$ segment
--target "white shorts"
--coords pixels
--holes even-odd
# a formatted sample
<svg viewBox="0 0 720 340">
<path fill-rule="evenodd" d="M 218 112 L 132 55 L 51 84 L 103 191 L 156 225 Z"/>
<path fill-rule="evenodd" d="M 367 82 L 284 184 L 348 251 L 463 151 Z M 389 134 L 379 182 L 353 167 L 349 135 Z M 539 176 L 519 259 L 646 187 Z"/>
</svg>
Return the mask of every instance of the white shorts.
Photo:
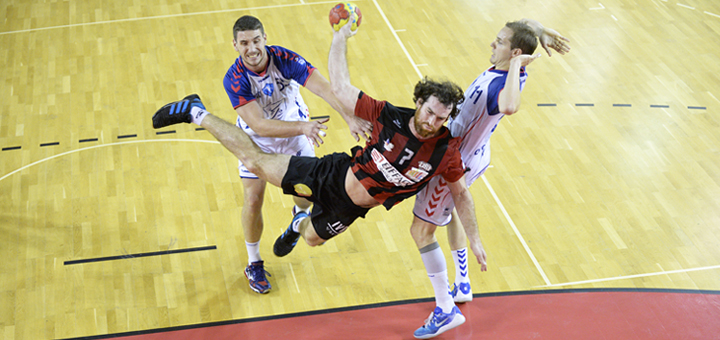
<svg viewBox="0 0 720 340">
<path fill-rule="evenodd" d="M 259 146 L 261 150 L 267 153 L 284 154 L 299 156 L 315 157 L 314 146 L 305 135 L 296 136 L 287 138 L 279 138 L 257 137 L 250 136 L 253 141 Z M 239 176 L 243 178 L 257 179 L 258 176 L 249 171 L 243 164 L 241 161 L 238 162 Z"/>
<path fill-rule="evenodd" d="M 444 226 L 451 222 L 452 217 L 451 213 L 455 206 L 447 181 L 441 176 L 435 176 L 430 181 L 425 188 L 416 195 L 416 199 L 413 211 L 414 215 L 422 220 L 437 226 Z M 466 182 L 468 187 L 486 171 L 487 165 L 481 169 L 476 170 L 471 168 L 465 175 Z"/>
</svg>

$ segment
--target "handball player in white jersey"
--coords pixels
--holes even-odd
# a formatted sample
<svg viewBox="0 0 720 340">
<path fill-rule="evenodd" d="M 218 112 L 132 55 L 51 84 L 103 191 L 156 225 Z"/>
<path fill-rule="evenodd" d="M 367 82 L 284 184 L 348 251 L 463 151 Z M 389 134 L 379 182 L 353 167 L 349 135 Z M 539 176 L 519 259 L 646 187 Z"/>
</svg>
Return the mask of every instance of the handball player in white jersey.
<svg viewBox="0 0 720 340">
<path fill-rule="evenodd" d="M 527 18 L 516 22 L 507 23 L 500 31 L 491 45 L 493 53 L 490 60 L 493 66 L 484 71 L 467 89 L 457 117 L 449 120 L 447 125 L 453 136 L 461 138 L 460 153 L 467 170 L 465 176 L 468 187 L 485 172 L 490 163 L 490 137 L 503 117 L 517 112 L 520 102 L 520 94 L 527 78 L 525 67 L 541 55 L 532 55 L 536 49 L 538 36 L 543 48 L 551 55 L 550 48 L 562 54 L 569 52 L 568 40 L 554 30 L 542 26 L 539 22 Z M 440 177 L 434 177 L 417 196 L 413 211 L 414 217 L 411 232 L 419 250 L 434 289 L 437 306 L 447 312 L 455 306 L 455 302 L 467 302 L 472 300 L 472 292 L 468 275 L 467 240 L 461 225 L 454 210 L 454 204 L 446 182 Z M 448 293 L 448 276 L 444 256 L 434 235 L 436 226 L 446 226 L 448 230 L 448 237 L 456 269 L 455 280 Z M 428 338 L 441 333 L 416 332 L 432 336 L 419 337 Z M 486 264 L 479 259 L 482 271 L 488 270 Z"/>
<path fill-rule="evenodd" d="M 266 46 L 267 38 L 261 22 L 257 18 L 245 15 L 236 21 L 233 28 L 233 46 L 240 55 L 229 69 L 224 79 L 224 87 L 238 116 L 236 125 L 246 133 L 264 152 L 302 156 L 315 156 L 314 145 L 322 145 L 326 119 L 310 122 L 308 109 L 299 92 L 299 87 L 304 86 L 312 93 L 322 98 L 344 117 L 357 141 L 360 135 L 367 139 L 371 129 L 370 123 L 355 117 L 352 112 L 347 113 L 332 92 L 330 84 L 317 69 L 295 52 L 279 46 Z M 259 244 L 263 231 L 262 208 L 266 182 L 251 172 L 240 161 L 239 170 L 244 189 L 244 202 L 241 216 L 248 255 L 248 265 L 245 270 L 251 288 L 258 293 L 270 292 L 271 286 L 265 275 L 264 263 L 260 255 Z M 309 210 L 312 203 L 302 198 L 294 197 L 295 203 L 292 213 Z"/>
</svg>

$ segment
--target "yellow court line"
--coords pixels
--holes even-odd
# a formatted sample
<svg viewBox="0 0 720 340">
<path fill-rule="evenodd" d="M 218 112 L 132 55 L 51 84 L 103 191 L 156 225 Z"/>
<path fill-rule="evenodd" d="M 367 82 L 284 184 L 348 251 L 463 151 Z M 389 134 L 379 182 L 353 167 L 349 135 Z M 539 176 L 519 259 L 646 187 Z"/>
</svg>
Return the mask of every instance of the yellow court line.
<svg viewBox="0 0 720 340">
<path fill-rule="evenodd" d="M 85 23 L 54 26 L 21 30 L 5 32 L 0 32 L 0 36 L 5 35 L 19 33 L 25 33 L 46 30 L 96 25 L 104 24 L 139 21 L 143 20 L 160 19 L 187 16 L 202 15 L 224 13 L 242 11 L 257 10 L 281 8 L 324 4 L 337 3 L 337 0 L 333 1 L 327 1 L 308 3 L 303 2 L 296 4 L 275 5 L 232 9 L 187 13 L 174 14 L 135 18 L 122 19 Z M 356 1 L 363 1 L 361 0 L 353 0 Z"/>
<path fill-rule="evenodd" d="M 17 169 L 7 174 L 0 178 L 0 182 L 6 178 L 16 173 L 28 168 L 47 161 L 63 156 L 77 152 L 89 150 L 103 147 L 120 145 L 129 144 L 141 143 L 158 142 L 197 142 L 206 143 L 221 144 L 216 141 L 185 139 L 158 139 L 156 140 L 146 140 L 132 141 L 104 144 L 73 150 L 62 153 L 46 158 L 37 161 Z"/>
</svg>

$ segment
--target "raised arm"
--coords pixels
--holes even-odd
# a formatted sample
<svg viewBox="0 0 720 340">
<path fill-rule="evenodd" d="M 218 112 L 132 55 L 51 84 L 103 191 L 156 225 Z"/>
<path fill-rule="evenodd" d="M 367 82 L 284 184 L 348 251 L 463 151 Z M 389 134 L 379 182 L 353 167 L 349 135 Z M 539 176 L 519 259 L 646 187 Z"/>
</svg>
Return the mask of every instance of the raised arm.
<svg viewBox="0 0 720 340">
<path fill-rule="evenodd" d="M 338 99 L 333 92 L 330 84 L 317 69 L 310 77 L 305 85 L 306 88 L 316 95 L 322 98 L 334 109 L 341 115 L 348 125 L 352 136 L 358 141 L 360 140 L 360 136 L 367 140 L 371 134 L 372 124 L 365 120 L 355 116 L 353 110 L 348 110 Z"/>
<path fill-rule="evenodd" d="M 340 30 L 334 33 L 332 43 L 330 48 L 328 65 L 330 81 L 332 85 L 332 91 L 345 109 L 349 112 L 354 112 L 355 107 L 360 90 L 351 84 L 347 60 L 347 40 L 357 32 L 350 29 L 350 25 L 348 24 L 343 26 Z"/>
<path fill-rule="evenodd" d="M 553 29 L 545 27 L 539 22 L 535 20 L 525 18 L 519 21 L 530 26 L 535 32 L 541 45 L 547 52 L 548 56 L 552 56 L 551 48 L 562 55 L 570 51 L 570 47 L 567 43 L 569 40 Z"/>
<path fill-rule="evenodd" d="M 461 179 L 455 182 L 450 182 L 448 186 L 451 192 L 460 221 L 461 221 L 467 237 L 470 243 L 470 247 L 476 257 L 479 264 L 481 264 L 481 271 L 487 271 L 487 257 L 484 248 L 480 239 L 477 222 L 475 214 L 475 208 L 473 198 L 467 187 L 464 175 Z"/>
<path fill-rule="evenodd" d="M 516 56 L 511 59 L 505 84 L 502 90 L 498 96 L 498 108 L 500 112 L 507 115 L 511 115 L 517 112 L 521 103 L 520 80 L 519 81 L 520 75 L 521 67 L 526 66 L 536 59 L 540 57 L 540 54 L 530 55 L 523 54 Z"/>
</svg>

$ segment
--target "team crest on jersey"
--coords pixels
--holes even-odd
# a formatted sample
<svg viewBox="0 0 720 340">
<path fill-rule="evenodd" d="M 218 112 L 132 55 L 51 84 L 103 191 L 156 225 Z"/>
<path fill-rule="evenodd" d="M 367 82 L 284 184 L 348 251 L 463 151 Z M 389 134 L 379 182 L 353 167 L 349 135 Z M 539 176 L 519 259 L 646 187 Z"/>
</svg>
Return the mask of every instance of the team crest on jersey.
<svg viewBox="0 0 720 340">
<path fill-rule="evenodd" d="M 418 163 L 418 167 L 419 167 L 423 170 L 428 172 L 432 170 L 432 166 L 428 163 L 423 161 L 421 161 Z"/>
<path fill-rule="evenodd" d="M 272 83 L 268 83 L 264 85 L 262 90 L 263 94 L 269 97 L 271 97 L 274 91 L 274 84 Z"/>
<path fill-rule="evenodd" d="M 389 152 L 391 152 L 394 147 L 394 145 L 389 141 L 391 140 L 387 139 L 384 142 L 384 149 Z"/>
<path fill-rule="evenodd" d="M 405 173 L 405 176 L 410 179 L 416 182 L 416 183 L 421 181 L 423 179 L 428 175 L 428 172 L 421 169 L 415 168 L 417 167 L 413 167 Z"/>
</svg>

